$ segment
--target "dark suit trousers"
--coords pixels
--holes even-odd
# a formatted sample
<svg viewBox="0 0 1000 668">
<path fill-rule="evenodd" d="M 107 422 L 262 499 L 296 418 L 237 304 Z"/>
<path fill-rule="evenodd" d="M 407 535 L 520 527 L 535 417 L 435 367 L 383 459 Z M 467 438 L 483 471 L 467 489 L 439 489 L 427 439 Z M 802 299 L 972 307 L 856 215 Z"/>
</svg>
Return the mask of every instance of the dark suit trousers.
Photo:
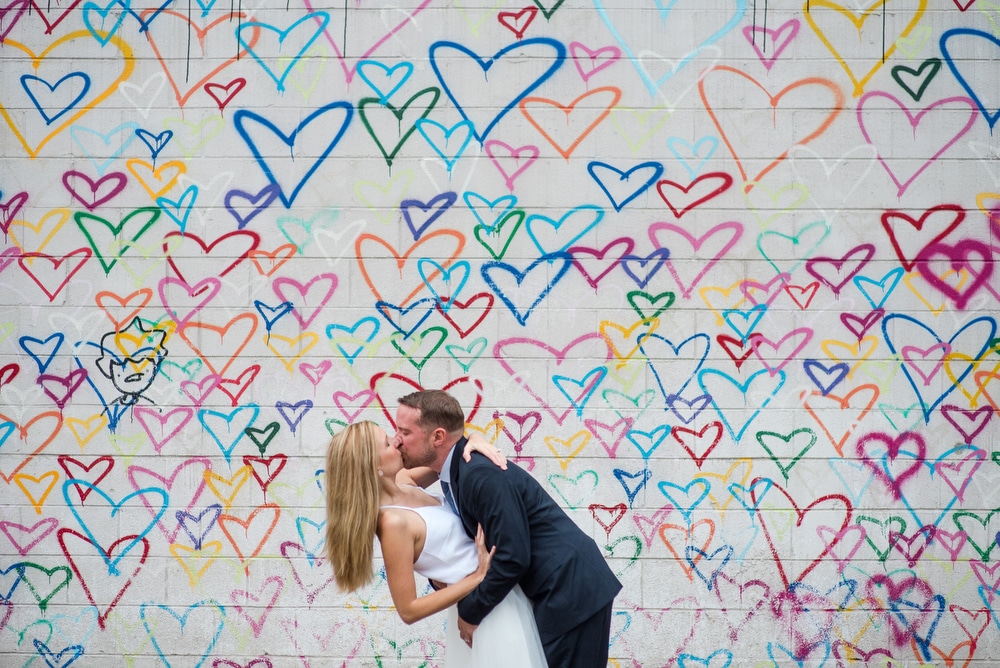
<svg viewBox="0 0 1000 668">
<path fill-rule="evenodd" d="M 613 600 L 591 617 L 564 634 L 544 643 L 543 648 L 549 668 L 607 668 Z"/>
</svg>

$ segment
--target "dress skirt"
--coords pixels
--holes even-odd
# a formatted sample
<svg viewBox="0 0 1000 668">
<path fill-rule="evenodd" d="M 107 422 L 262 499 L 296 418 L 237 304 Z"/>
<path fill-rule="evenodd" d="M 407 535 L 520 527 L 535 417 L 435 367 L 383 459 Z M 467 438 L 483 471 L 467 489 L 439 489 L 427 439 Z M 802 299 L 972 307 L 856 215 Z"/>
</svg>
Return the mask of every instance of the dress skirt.
<svg viewBox="0 0 1000 668">
<path fill-rule="evenodd" d="M 535 622 L 531 603 L 518 585 L 507 596 L 480 624 L 473 635 L 473 645 L 470 649 L 459 636 L 457 606 L 449 608 L 446 636 L 445 668 L 546 668 L 547 665 Z"/>
</svg>

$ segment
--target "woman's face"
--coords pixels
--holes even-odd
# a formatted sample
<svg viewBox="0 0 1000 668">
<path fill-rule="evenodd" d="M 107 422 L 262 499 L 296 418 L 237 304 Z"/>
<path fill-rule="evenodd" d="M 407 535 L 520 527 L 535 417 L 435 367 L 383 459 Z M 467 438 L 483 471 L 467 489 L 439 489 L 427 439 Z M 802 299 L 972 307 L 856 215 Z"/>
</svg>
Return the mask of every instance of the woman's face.
<svg viewBox="0 0 1000 668">
<path fill-rule="evenodd" d="M 375 432 L 377 443 L 376 445 L 379 458 L 379 468 L 383 473 L 384 476 L 394 479 L 395 476 L 402 467 L 402 459 L 400 453 L 392 439 L 380 428 L 376 427 Z"/>
</svg>

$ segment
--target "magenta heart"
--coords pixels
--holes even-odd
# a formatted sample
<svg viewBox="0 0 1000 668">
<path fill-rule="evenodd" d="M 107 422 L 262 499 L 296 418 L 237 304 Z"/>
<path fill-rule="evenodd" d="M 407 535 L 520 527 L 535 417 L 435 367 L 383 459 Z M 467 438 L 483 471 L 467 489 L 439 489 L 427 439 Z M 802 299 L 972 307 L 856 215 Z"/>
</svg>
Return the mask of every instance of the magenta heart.
<svg viewBox="0 0 1000 668">
<path fill-rule="evenodd" d="M 0 230 L 6 235 L 12 222 L 28 198 L 28 193 L 22 191 L 12 196 L 7 203 L 0 203 Z"/>
<path fill-rule="evenodd" d="M 840 314 L 840 320 L 857 338 L 860 342 L 864 337 L 865 333 L 883 317 L 885 313 L 881 307 L 870 312 L 865 317 L 860 317 L 853 314 L 845 312 Z"/>
<path fill-rule="evenodd" d="M 0 252 L 0 273 L 18 257 L 20 249 L 15 246 L 11 246 Z"/>
<path fill-rule="evenodd" d="M 940 242 L 928 245 L 920 253 L 917 259 L 917 267 L 920 273 L 928 283 L 948 298 L 953 300 L 958 309 L 964 309 L 970 298 L 988 282 L 993 270 L 992 253 L 988 244 L 969 238 L 952 245 Z M 957 272 L 964 269 L 972 279 L 959 286 L 953 285 L 941 277 L 947 270 L 939 271 L 943 262 L 947 264 L 949 269 Z"/>
<path fill-rule="evenodd" d="M 826 285 L 838 296 L 842 288 L 867 264 L 874 254 L 875 248 L 873 244 L 862 244 L 849 251 L 840 259 L 822 257 L 809 259 L 806 264 L 807 271 Z"/>
<path fill-rule="evenodd" d="M 27 9 L 29 4 L 29 0 L 14 0 L 5 7 L 0 7 L 0 42 L 1 44 Z"/>
<path fill-rule="evenodd" d="M 537 411 L 531 411 L 522 415 L 508 410 L 505 414 L 505 418 L 509 418 L 518 424 L 518 437 L 511 432 L 504 423 L 503 431 L 514 445 L 516 451 L 520 451 L 525 443 L 539 426 L 541 421 L 541 414 Z"/>
<path fill-rule="evenodd" d="M 109 201 L 123 191 L 128 181 L 126 174 L 119 172 L 113 172 L 102 177 L 95 181 L 85 174 L 75 170 L 71 170 L 64 173 L 62 179 L 63 184 L 72 196 L 86 207 L 88 211 L 92 211 L 101 205 Z"/>
<path fill-rule="evenodd" d="M 856 452 L 862 458 L 864 463 L 891 491 L 895 500 L 902 498 L 902 486 L 905 481 L 919 473 L 925 461 L 926 451 L 926 444 L 922 436 L 916 432 L 905 432 L 895 437 L 884 433 L 872 432 L 859 439 L 856 446 Z M 893 465 L 905 460 L 909 457 L 913 462 L 901 469 Z M 880 450 L 879 446 L 885 446 L 885 452 L 877 461 L 873 456 Z"/>
</svg>

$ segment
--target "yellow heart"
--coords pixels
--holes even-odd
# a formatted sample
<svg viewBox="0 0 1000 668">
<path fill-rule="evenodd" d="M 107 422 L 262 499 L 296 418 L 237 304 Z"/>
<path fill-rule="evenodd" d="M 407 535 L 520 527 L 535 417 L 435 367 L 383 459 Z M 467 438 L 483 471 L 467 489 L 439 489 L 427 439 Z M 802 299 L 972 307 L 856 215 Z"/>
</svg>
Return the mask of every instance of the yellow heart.
<svg viewBox="0 0 1000 668">
<path fill-rule="evenodd" d="M 740 280 L 732 284 L 728 288 L 712 286 L 707 286 L 699 289 L 700 296 L 708 307 L 716 316 L 716 326 L 723 326 L 726 322 L 722 312 L 740 308 L 747 300 L 745 295 L 739 289 L 744 280 Z M 734 300 L 729 296 L 735 291 L 739 299 Z M 718 294 L 719 299 L 715 299 Z"/>
<path fill-rule="evenodd" d="M 160 197 L 171 189 L 176 183 L 181 174 L 186 173 L 186 165 L 180 161 L 170 161 L 157 168 L 151 163 L 138 159 L 129 159 L 126 163 L 127 169 L 133 174 L 148 193 L 153 201 Z M 163 174 L 168 171 L 173 174 L 167 178 Z"/>
<path fill-rule="evenodd" d="M 203 476 L 205 483 L 213 494 L 222 501 L 226 510 L 230 508 L 236 495 L 249 479 L 253 471 L 252 466 L 246 465 L 237 470 L 233 476 L 229 478 L 219 475 L 208 469 L 204 471 Z"/>
<path fill-rule="evenodd" d="M 99 432 L 108 425 L 108 419 L 106 415 L 102 414 L 93 415 L 88 418 L 82 419 L 70 417 L 66 418 L 65 423 L 77 441 L 81 449 Z"/>
<path fill-rule="evenodd" d="M 852 362 L 847 376 L 851 377 L 860 364 L 869 358 L 877 347 L 880 339 L 875 336 L 867 336 L 853 344 L 837 340 L 825 340 L 821 342 L 821 349 L 833 360 L 838 363 L 848 361 Z"/>
<path fill-rule="evenodd" d="M 660 321 L 656 318 L 638 320 L 627 328 L 611 321 L 602 321 L 599 326 L 600 333 L 607 343 L 616 357 L 620 360 L 629 360 L 640 349 L 637 340 L 642 335 L 651 334 L 657 330 Z M 637 335 L 636 330 L 640 330 Z"/>
<path fill-rule="evenodd" d="M 54 487 L 59 478 L 59 473 L 53 470 L 43 473 L 40 477 L 35 477 L 25 473 L 20 473 L 14 476 L 14 480 L 18 486 L 25 494 L 38 514 L 42 514 L 42 506 Z M 36 490 L 41 489 L 40 494 L 36 497 L 25 483 L 33 483 L 32 488 Z"/>
<path fill-rule="evenodd" d="M 68 219 L 71 213 L 69 208 L 58 208 L 51 210 L 42 216 L 41 220 L 36 225 L 23 220 L 12 221 L 8 229 L 8 233 L 15 245 L 24 252 L 43 252 L 43 250 Z M 17 228 L 21 228 L 32 233 L 39 240 L 33 248 L 27 248 L 27 234 L 23 237 L 17 232 Z"/>
<path fill-rule="evenodd" d="M 589 430 L 584 429 L 572 435 L 568 440 L 559 438 L 554 436 L 546 436 L 544 440 L 546 444 L 556 457 L 560 465 L 565 473 L 570 462 L 579 454 L 589 441 L 591 437 Z M 565 452 L 565 456 L 560 456 Z"/>
<path fill-rule="evenodd" d="M 710 483 L 714 480 L 721 481 L 721 489 L 725 491 L 719 495 L 725 502 L 721 502 L 710 490 L 707 496 L 719 511 L 721 517 L 724 517 L 726 509 L 736 497 L 728 491 L 731 482 L 737 482 L 745 488 L 751 474 L 753 465 L 752 459 L 746 458 L 736 460 L 729 468 L 725 474 L 720 474 L 712 472 L 703 472 L 696 475 L 694 479 L 704 479 Z M 737 481 L 735 475 L 740 476 Z"/>
<path fill-rule="evenodd" d="M 7 109 L 0 103 L 0 112 L 18 140 L 32 159 L 36 157 L 44 146 L 54 137 L 71 125 L 109 96 L 118 90 L 118 85 L 128 79 L 134 67 L 131 47 L 126 43 L 117 37 L 111 37 L 107 42 L 117 48 L 124 61 L 124 66 L 121 72 L 111 85 L 72 114 L 39 142 L 37 146 L 32 147 L 25 136 L 19 131 Z M 51 51 L 64 43 L 77 39 L 86 40 L 89 44 L 94 38 L 88 30 L 81 30 L 69 33 L 51 43 L 40 55 L 36 55 L 29 47 L 11 40 L 4 40 L 3 45 L 21 50 L 31 58 L 33 69 L 37 71 L 38 67 Z"/>
<path fill-rule="evenodd" d="M 203 543 L 199 551 L 177 543 L 171 544 L 169 549 L 173 555 L 181 564 L 188 576 L 193 589 L 207 569 L 221 552 L 223 547 L 221 541 L 212 541 L 207 543 Z"/>
<path fill-rule="evenodd" d="M 854 84 L 854 98 L 862 95 L 866 84 L 892 55 L 896 51 L 898 39 L 907 37 L 921 20 L 927 5 L 927 0 L 920 0 L 911 20 L 892 40 L 884 42 L 887 46 L 878 59 L 870 59 L 862 68 L 869 63 L 874 62 L 868 71 L 859 78 L 854 71 L 817 23 L 815 17 L 821 14 L 820 10 L 831 10 L 847 19 L 857 31 L 859 38 L 863 41 L 862 32 L 868 19 L 874 17 L 884 21 L 886 17 L 885 6 L 889 0 L 878 0 L 866 9 L 862 10 L 859 17 L 855 11 L 830 0 L 812 0 L 806 3 L 805 13 L 807 21 L 820 40 L 830 51 Z M 833 29 L 830 33 L 839 35 L 843 34 L 850 35 L 850 31 Z M 856 53 L 852 53 L 858 59 L 864 58 Z M 880 22 L 879 29 L 884 30 L 885 26 Z M 857 40 L 851 44 L 857 45 Z"/>
<path fill-rule="evenodd" d="M 294 373 L 296 362 L 319 342 L 319 336 L 314 332 L 305 332 L 297 337 L 286 337 L 281 335 L 271 334 L 265 336 L 264 341 L 267 347 L 282 361 L 289 372 Z M 281 345 L 281 350 L 272 345 L 272 340 Z"/>
</svg>

